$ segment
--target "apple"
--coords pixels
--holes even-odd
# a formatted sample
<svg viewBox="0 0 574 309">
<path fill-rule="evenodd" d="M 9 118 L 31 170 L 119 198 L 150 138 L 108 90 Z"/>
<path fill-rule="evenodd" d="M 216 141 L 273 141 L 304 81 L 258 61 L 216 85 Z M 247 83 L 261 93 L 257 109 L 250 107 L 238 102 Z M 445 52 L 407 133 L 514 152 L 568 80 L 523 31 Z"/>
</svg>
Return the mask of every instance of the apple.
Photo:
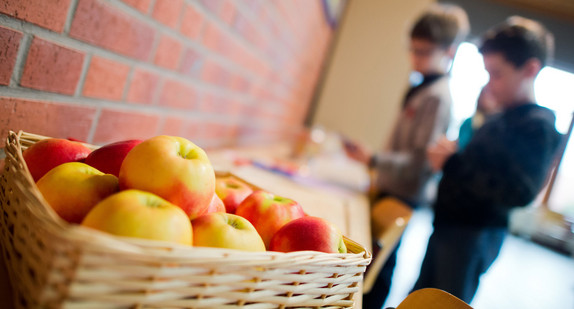
<svg viewBox="0 0 574 309">
<path fill-rule="evenodd" d="M 112 195 L 98 203 L 87 215 L 81 224 L 83 226 L 106 232 L 117 236 L 132 237 L 171 242 L 187 245 L 192 245 L 192 229 L 190 221 L 187 215 L 182 209 L 151 193 L 138 190 L 126 190 Z"/>
<path fill-rule="evenodd" d="M 120 168 L 119 181 L 121 189 L 137 189 L 153 193 L 182 208 L 189 217 L 193 219 L 204 213 L 211 203 L 215 190 L 215 174 L 212 166 L 205 152 L 199 147 L 185 138 L 169 136 L 157 136 L 144 141 L 136 146 L 127 154 Z"/>
<path fill-rule="evenodd" d="M 252 223 L 262 238 L 267 248 L 269 248 L 270 242 L 273 236 L 282 226 L 290 221 L 304 216 L 304 212 L 301 206 L 294 200 L 287 198 L 278 196 L 263 190 L 257 190 L 248 196 L 237 208 L 236 214 L 245 218 Z"/>
<path fill-rule="evenodd" d="M 236 215 L 223 212 L 217 212 L 204 215 L 197 218 L 192 221 L 193 237 L 193 246 L 213 247 L 235 249 L 246 251 L 267 251 L 262 239 L 253 225 L 246 219 Z"/>
<path fill-rule="evenodd" d="M 79 162 L 83 160 L 91 153 L 91 149 L 81 143 L 76 142 L 64 139 L 52 138 L 48 138 L 37 142 L 33 144 L 23 152 L 23 157 L 30 172 L 35 182 L 36 182 L 49 171 L 58 165 L 69 162 Z"/>
<path fill-rule="evenodd" d="M 273 237 L 271 241 L 270 250 L 282 252 L 303 251 L 309 250 L 330 253 L 346 253 L 347 251 L 342 234 L 336 226 L 327 220 L 318 217 L 309 216 L 296 219 L 284 225 Z"/>
<path fill-rule="evenodd" d="M 227 177 L 216 178 L 215 191 L 216 195 L 222 200 L 225 206 L 226 212 L 234 214 L 239 204 L 248 196 L 254 191 L 249 185 L 242 181 L 234 177 L 230 176 L 225 176 Z"/>
<path fill-rule="evenodd" d="M 38 180 L 37 186 L 44 198 L 59 216 L 70 223 L 80 223 L 89 211 L 99 202 L 110 195 L 118 191 L 118 178 L 109 174 L 105 174 L 90 166 L 84 163 L 76 162 L 69 162 L 57 166 L 51 170 Z"/>
<path fill-rule="evenodd" d="M 141 140 L 127 140 L 125 141 L 121 141 L 105 145 L 91 152 L 85 159 L 85 163 L 107 174 L 112 174 L 119 178 L 119 173 L 122 162 L 130 150 L 143 141 Z"/>
<path fill-rule="evenodd" d="M 217 212 L 226 212 L 226 210 L 223 201 L 215 194 L 214 194 L 211 202 L 206 210 L 204 214 L 212 213 Z"/>
</svg>

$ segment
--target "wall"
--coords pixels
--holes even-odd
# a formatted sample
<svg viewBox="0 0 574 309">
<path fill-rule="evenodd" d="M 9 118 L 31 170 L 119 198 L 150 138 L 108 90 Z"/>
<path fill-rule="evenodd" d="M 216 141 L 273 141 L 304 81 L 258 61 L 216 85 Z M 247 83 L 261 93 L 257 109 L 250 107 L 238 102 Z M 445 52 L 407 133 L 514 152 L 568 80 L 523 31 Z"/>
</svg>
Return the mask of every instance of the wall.
<svg viewBox="0 0 574 309">
<path fill-rule="evenodd" d="M 269 1 L 261 0 L 240 1 L 222 0 L 9 0 L 0 2 L 0 138 L 4 139 L 8 130 L 22 130 L 57 137 L 69 137 L 97 144 L 102 144 L 122 139 L 145 138 L 161 134 L 184 136 L 205 147 L 212 147 L 273 141 L 288 137 L 301 128 L 332 33 L 324 18 L 321 1 L 296 0 Z"/>
<path fill-rule="evenodd" d="M 314 123 L 335 130 L 376 149 L 385 143 L 397 114 L 404 92 L 407 88 L 408 75 L 410 70 L 408 62 L 408 33 L 411 24 L 432 0 L 414 0 L 410 1 L 392 0 L 355 0 L 349 2 L 348 10 L 337 38 L 331 64 L 320 93 Z"/>
</svg>

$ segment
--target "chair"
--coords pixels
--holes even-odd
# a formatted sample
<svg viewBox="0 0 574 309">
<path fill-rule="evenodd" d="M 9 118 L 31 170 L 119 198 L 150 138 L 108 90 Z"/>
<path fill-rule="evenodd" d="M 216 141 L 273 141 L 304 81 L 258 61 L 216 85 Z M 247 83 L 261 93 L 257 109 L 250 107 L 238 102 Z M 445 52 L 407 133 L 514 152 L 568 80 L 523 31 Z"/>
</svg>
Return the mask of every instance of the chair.
<svg viewBox="0 0 574 309">
<path fill-rule="evenodd" d="M 401 201 L 393 197 L 385 197 L 374 205 L 371 211 L 371 221 L 373 233 L 373 238 L 378 240 L 382 248 L 375 257 L 365 276 L 363 289 L 363 293 L 367 293 L 371 290 L 376 279 L 384 264 L 391 253 L 398 243 L 403 233 L 412 214 L 412 209 L 407 205 Z"/>
<path fill-rule="evenodd" d="M 442 290 L 433 288 L 425 288 L 413 292 L 406 297 L 395 309 L 472 309 L 472 307 L 456 297 Z"/>
</svg>

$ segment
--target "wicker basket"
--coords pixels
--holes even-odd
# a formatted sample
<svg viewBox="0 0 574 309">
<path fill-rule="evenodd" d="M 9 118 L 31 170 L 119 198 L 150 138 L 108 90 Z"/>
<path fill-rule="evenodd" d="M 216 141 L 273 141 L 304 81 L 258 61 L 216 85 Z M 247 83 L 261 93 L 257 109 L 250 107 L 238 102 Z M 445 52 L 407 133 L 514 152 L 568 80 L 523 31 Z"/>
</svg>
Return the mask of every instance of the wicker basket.
<svg viewBox="0 0 574 309">
<path fill-rule="evenodd" d="M 0 237 L 4 258 L 14 292 L 16 306 L 21 308 L 269 308 L 309 307 L 314 308 L 347 308 L 353 306 L 353 295 L 359 291 L 359 284 L 372 257 L 363 247 L 349 239 L 345 239 L 349 254 L 330 254 L 310 251 L 289 253 L 267 252 L 255 253 L 224 249 L 191 247 L 162 242 L 116 237 L 64 222 L 49 207 L 35 185 L 22 157 L 22 150 L 45 137 L 31 134 L 10 132 L 6 145 L 6 163 L 0 179 Z"/>
</svg>

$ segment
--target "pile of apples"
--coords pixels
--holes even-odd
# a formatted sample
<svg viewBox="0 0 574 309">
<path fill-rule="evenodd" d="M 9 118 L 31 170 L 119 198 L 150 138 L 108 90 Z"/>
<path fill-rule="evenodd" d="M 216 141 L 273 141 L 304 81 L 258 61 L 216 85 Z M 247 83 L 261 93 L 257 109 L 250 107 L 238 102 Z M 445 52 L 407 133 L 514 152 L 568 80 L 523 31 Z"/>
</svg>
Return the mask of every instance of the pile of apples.
<svg viewBox="0 0 574 309">
<path fill-rule="evenodd" d="M 291 199 L 278 196 L 263 190 L 254 190 L 250 185 L 233 176 L 217 177 L 205 151 L 185 138 L 170 136 L 157 136 L 146 140 L 128 140 L 105 145 L 93 151 L 81 143 L 69 140 L 52 138 L 37 142 L 23 152 L 23 157 L 32 176 L 44 198 L 59 216 L 68 222 L 120 236 L 166 241 L 187 245 L 224 248 L 251 251 L 276 251 L 285 252 L 309 250 L 331 253 L 347 253 L 341 232 L 331 223 L 321 218 L 306 215 L 300 204 Z"/>
</svg>

